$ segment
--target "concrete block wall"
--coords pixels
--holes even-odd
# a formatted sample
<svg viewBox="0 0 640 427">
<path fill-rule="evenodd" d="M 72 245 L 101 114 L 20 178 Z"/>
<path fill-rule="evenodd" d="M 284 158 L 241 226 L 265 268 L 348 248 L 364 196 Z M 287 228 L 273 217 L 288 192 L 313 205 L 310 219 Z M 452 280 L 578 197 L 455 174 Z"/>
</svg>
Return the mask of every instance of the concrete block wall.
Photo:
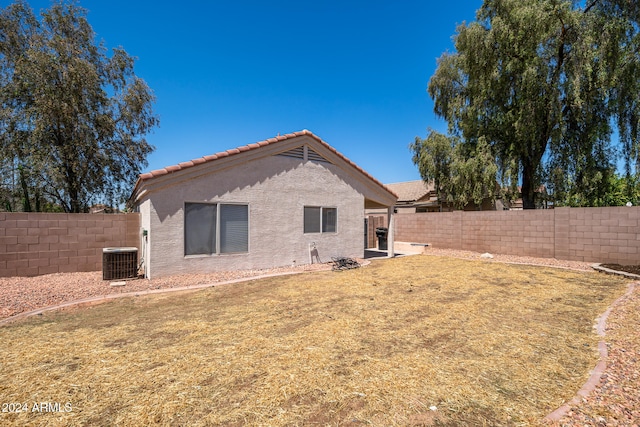
<svg viewBox="0 0 640 427">
<path fill-rule="evenodd" d="M 630 264 L 640 264 L 640 207 L 608 207 L 604 208 L 559 208 L 551 210 L 496 211 L 396 214 L 396 241 L 403 242 L 429 243 L 434 247 L 506 254 L 592 262 Z"/>
<path fill-rule="evenodd" d="M 139 247 L 140 214 L 75 214 L 53 213 L 10 213 L 0 212 L 0 277 L 23 276 L 32 276 L 63 272 L 100 271 L 102 268 L 102 249 L 108 247 Z"/>
<path fill-rule="evenodd" d="M 462 239 L 462 212 L 456 211 L 457 212 L 425 213 L 399 214 L 395 215 L 395 242 L 404 242 L 431 243 L 434 247 L 453 249 L 461 249 L 463 244 Z"/>
<path fill-rule="evenodd" d="M 568 238 L 568 247 L 569 259 L 575 259 L 588 261 L 595 260 L 601 262 L 616 263 L 634 265 L 640 264 L 640 207 L 612 207 L 610 208 L 574 208 L 569 211 L 570 232 Z"/>
<path fill-rule="evenodd" d="M 516 255 L 542 257 L 553 257 L 554 246 L 553 211 L 545 210 L 523 211 L 461 212 L 461 216 L 462 242 L 461 249 L 482 252 L 506 253 Z"/>
</svg>

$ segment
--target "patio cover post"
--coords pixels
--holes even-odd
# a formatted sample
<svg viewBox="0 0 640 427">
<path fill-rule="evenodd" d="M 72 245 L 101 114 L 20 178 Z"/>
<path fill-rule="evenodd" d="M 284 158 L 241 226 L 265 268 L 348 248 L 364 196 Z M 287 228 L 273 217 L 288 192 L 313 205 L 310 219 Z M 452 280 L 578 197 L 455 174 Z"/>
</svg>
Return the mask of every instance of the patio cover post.
<svg viewBox="0 0 640 427">
<path fill-rule="evenodd" d="M 392 259 L 395 255 L 394 248 L 394 234 L 395 230 L 394 212 L 395 209 L 394 206 L 388 207 L 388 233 L 387 238 L 388 252 L 387 256 Z"/>
</svg>

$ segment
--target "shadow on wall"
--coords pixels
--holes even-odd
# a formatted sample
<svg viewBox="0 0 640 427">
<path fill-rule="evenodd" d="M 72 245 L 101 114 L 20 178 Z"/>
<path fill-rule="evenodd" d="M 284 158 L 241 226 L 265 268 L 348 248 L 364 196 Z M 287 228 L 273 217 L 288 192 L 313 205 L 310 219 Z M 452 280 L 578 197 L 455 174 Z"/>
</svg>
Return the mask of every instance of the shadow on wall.
<svg viewBox="0 0 640 427">
<path fill-rule="evenodd" d="M 346 174 L 341 171 L 339 167 L 329 163 L 304 161 L 286 156 L 274 155 L 255 160 L 226 169 L 212 172 L 193 179 L 183 181 L 161 189 L 158 193 L 171 192 L 171 197 L 164 197 L 152 196 L 155 209 L 161 222 L 182 210 L 184 201 L 210 201 L 228 199 L 231 194 L 252 188 L 269 181 L 283 177 L 298 169 L 305 167 L 320 167 L 331 173 L 336 179 L 346 184 Z M 277 197 L 295 197 L 301 190 L 299 180 L 289 179 L 280 179 L 277 186 L 278 190 Z M 321 183 L 310 181 L 305 184 L 305 192 L 312 194 L 316 191 L 327 191 Z"/>
</svg>

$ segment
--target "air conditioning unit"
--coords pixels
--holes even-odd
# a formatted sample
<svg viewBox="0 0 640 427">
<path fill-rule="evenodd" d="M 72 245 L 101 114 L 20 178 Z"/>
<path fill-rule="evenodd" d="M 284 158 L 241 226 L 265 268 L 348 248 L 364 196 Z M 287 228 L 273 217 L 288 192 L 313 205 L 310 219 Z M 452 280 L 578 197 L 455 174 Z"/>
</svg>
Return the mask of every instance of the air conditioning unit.
<svg viewBox="0 0 640 427">
<path fill-rule="evenodd" d="M 138 249 L 135 247 L 120 247 L 118 248 L 103 248 L 103 280 L 118 280 L 132 278 L 136 278 L 138 275 Z"/>
</svg>

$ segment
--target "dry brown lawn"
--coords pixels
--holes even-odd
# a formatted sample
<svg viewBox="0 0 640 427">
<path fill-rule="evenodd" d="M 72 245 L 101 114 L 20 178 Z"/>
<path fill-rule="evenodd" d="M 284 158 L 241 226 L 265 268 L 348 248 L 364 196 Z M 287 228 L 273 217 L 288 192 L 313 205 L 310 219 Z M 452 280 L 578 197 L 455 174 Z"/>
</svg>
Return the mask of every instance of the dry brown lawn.
<svg viewBox="0 0 640 427">
<path fill-rule="evenodd" d="M 625 291 L 628 281 L 603 274 L 425 256 L 416 256 L 375 262 L 364 268 L 339 273 L 322 272 L 258 280 L 195 292 L 122 299 L 97 306 L 47 314 L 0 328 L 0 399 L 4 409 L 15 409 L 18 402 L 26 412 L 0 414 L 1 425 L 139 426 L 144 425 L 383 426 L 537 425 L 544 416 L 574 396 L 597 362 L 597 336 L 592 328 L 596 318 Z"/>
</svg>

